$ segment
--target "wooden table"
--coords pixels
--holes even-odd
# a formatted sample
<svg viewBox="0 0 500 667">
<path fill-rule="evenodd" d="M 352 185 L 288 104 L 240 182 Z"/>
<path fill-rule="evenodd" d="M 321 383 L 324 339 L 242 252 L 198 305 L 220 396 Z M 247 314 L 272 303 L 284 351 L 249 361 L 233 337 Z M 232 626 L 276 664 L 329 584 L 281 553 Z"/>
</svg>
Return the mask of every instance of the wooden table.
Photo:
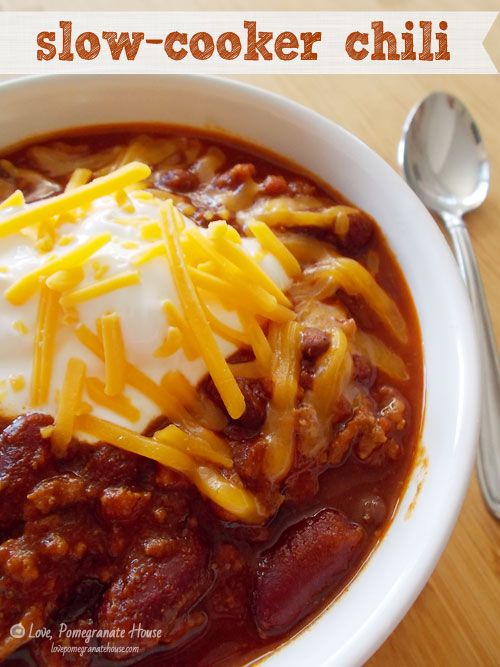
<svg viewBox="0 0 500 667">
<path fill-rule="evenodd" d="M 474 667 L 498 667 L 500 663 L 500 525 L 488 513 L 483 504 L 474 472 L 460 517 L 451 539 L 431 579 L 404 620 L 368 663 L 368 667 Z M 497 335 L 500 341 L 500 142 L 499 122 L 500 110 L 500 77 L 494 76 L 272 76 L 239 77 L 246 81 L 289 97 L 312 108 L 342 125 L 372 147 L 390 163 L 395 165 L 395 151 L 402 123 L 410 107 L 430 91 L 443 89 L 461 97 L 477 119 L 491 159 L 493 176 L 490 195 L 483 208 L 467 217 L 485 285 Z M 251 4 L 242 0 L 186 0 L 182 3 L 144 0 L 139 5 L 133 0 L 73 0 L 70 10 L 247 10 L 250 6 L 254 10 L 353 10 L 352 4 L 310 0 L 278 0 L 271 4 L 266 0 L 254 0 Z M 54 0 L 42 0 L 34 4 L 28 0 L 4 0 L 1 9 L 70 9 L 70 4 Z M 439 9 L 499 10 L 496 0 L 477 0 L 473 3 L 465 0 L 440 0 Z M 500 70 L 500 20 L 487 39 L 490 54 Z M 395 1 L 377 1 L 355 6 L 360 10 L 402 10 Z M 433 0 L 421 0 L 406 9 L 436 10 Z"/>
</svg>

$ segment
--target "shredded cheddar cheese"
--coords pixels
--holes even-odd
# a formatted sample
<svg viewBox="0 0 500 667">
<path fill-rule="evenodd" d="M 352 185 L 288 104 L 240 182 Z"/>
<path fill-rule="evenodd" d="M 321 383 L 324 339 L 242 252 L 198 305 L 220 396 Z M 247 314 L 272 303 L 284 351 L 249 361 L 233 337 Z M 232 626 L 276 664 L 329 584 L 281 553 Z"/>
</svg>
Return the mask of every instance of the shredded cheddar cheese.
<svg viewBox="0 0 500 667">
<path fill-rule="evenodd" d="M 162 378 L 160 384 L 169 394 L 176 397 L 182 405 L 199 424 L 210 431 L 222 431 L 227 424 L 225 416 L 213 402 L 202 398 L 181 372 L 177 371 L 168 371 Z M 202 433 L 198 428 L 193 429 L 193 425 L 184 415 L 184 419 L 178 422 L 183 424 L 183 428 L 194 433 Z M 221 440 L 217 437 L 209 434 L 207 439 L 211 440 L 213 446 L 221 447 Z M 207 438 L 207 431 L 203 436 L 206 441 Z"/>
<path fill-rule="evenodd" d="M 72 438 L 75 418 L 79 408 L 82 396 L 86 370 L 86 366 L 84 362 L 77 358 L 70 358 L 68 362 L 62 388 L 59 394 L 59 404 L 57 413 L 55 418 L 54 427 L 52 434 L 52 446 L 57 456 L 61 456 L 65 453 L 66 449 Z"/>
<path fill-rule="evenodd" d="M 25 204 L 24 194 L 21 190 L 17 190 L 9 196 L 2 202 L 0 204 L 0 211 L 11 207 L 19 207 Z"/>
<path fill-rule="evenodd" d="M 157 222 L 151 221 L 147 221 L 141 225 L 140 230 L 140 235 L 143 240 L 150 241 L 158 241 L 162 239 L 161 229 Z"/>
<path fill-rule="evenodd" d="M 115 313 L 109 313 L 102 316 L 100 320 L 105 368 L 105 393 L 109 396 L 113 397 L 122 393 L 125 385 L 126 365 L 125 349 L 119 316 Z"/>
<path fill-rule="evenodd" d="M 163 389 L 141 371 L 131 364 L 127 362 L 126 367 L 126 382 L 148 398 L 162 410 L 164 414 L 168 415 L 169 409 L 168 398 L 162 390 Z M 79 324 L 75 329 L 75 334 L 79 341 L 99 358 L 104 362 L 104 353 L 102 344 L 98 336 L 95 334 L 83 324 Z"/>
<path fill-rule="evenodd" d="M 265 377 L 269 373 L 269 369 L 263 370 L 256 361 L 249 361 L 251 362 L 234 363 L 228 364 L 235 377 L 240 377 L 252 379 L 257 379 Z"/>
<path fill-rule="evenodd" d="M 172 355 L 182 346 L 183 340 L 182 334 L 179 328 L 171 325 L 168 330 L 165 338 L 161 345 L 157 349 L 153 355 L 157 357 L 167 357 Z"/>
<path fill-rule="evenodd" d="M 109 271 L 109 266 L 104 264 L 100 261 L 98 259 L 94 259 L 91 263 L 91 267 L 93 274 L 93 276 L 96 281 L 103 279 Z"/>
<path fill-rule="evenodd" d="M 151 245 L 151 246 L 145 250 L 140 252 L 133 258 L 132 263 L 135 266 L 140 266 L 148 262 L 157 257 L 164 256 L 166 253 L 165 244 L 161 241 Z"/>
<path fill-rule="evenodd" d="M 271 253 L 280 263 L 287 274 L 291 277 L 297 277 L 301 272 L 301 268 L 299 263 L 290 251 L 269 227 L 263 221 L 253 221 L 248 224 L 248 228 L 254 236 L 259 242 L 262 248 Z"/>
<path fill-rule="evenodd" d="M 31 407 L 37 407 L 44 404 L 48 398 L 51 379 L 56 333 L 60 308 L 58 303 L 59 297 L 58 293 L 43 285 L 40 292 L 34 343 L 30 397 Z"/>
<path fill-rule="evenodd" d="M 92 436 L 102 441 L 116 446 L 121 449 L 155 460 L 164 465 L 185 474 L 193 473 L 195 469 L 194 460 L 188 455 L 178 449 L 167 444 L 157 442 L 152 438 L 145 437 L 128 429 L 90 415 L 83 415 L 76 418 L 75 425 L 76 430 Z"/>
<path fill-rule="evenodd" d="M 219 336 L 229 342 L 237 346 L 244 345 L 250 345 L 246 333 L 230 326 L 223 322 L 214 315 L 207 304 L 208 303 L 202 303 L 207 319 L 213 331 Z"/>
<path fill-rule="evenodd" d="M 329 293 L 333 293 L 339 286 L 349 294 L 361 296 L 383 322 L 401 342 L 406 342 L 408 338 L 408 333 L 405 321 L 393 299 L 388 295 L 364 266 L 355 260 L 347 257 L 332 257 L 327 264 L 323 263 L 321 267 L 317 269 L 313 268 L 309 274 L 314 278 L 331 278 L 333 288 Z"/>
<path fill-rule="evenodd" d="M 256 497 L 241 484 L 228 479 L 211 466 L 200 466 L 195 470 L 192 480 L 195 484 L 201 493 L 228 512 L 229 514 L 238 518 L 242 521 L 250 523 L 261 523 L 266 517 L 266 513 Z"/>
<path fill-rule="evenodd" d="M 178 309 L 172 302 L 167 300 L 163 304 L 163 309 L 171 327 L 178 329 L 181 335 L 181 345 L 188 360 L 193 360 L 200 357 L 200 353 L 198 347 L 198 343 L 192 329 Z"/>
<path fill-rule="evenodd" d="M 162 213 L 162 231 L 174 280 L 183 308 L 185 316 L 199 344 L 199 348 L 211 376 L 230 415 L 234 418 L 240 417 L 245 409 L 245 401 L 240 389 L 228 367 L 227 363 L 219 349 L 187 269 L 179 241 L 176 219 L 181 215 L 174 207 L 170 199 Z"/>
<path fill-rule="evenodd" d="M 49 276 L 46 281 L 46 285 L 50 288 L 61 293 L 74 288 L 78 284 L 83 280 L 84 274 L 82 267 L 78 266 L 58 271 L 57 271 Z"/>
<path fill-rule="evenodd" d="M 175 425 L 172 424 L 154 434 L 154 439 L 162 443 L 168 444 L 195 457 L 221 466 L 225 468 L 233 468 L 233 462 L 231 458 L 224 453 L 212 447 L 209 442 L 200 437 L 187 434 Z"/>
<path fill-rule="evenodd" d="M 288 472 L 292 464 L 295 449 L 294 444 L 294 408 L 297 395 L 300 367 L 300 324 L 295 321 L 279 326 L 272 323 L 270 331 L 270 338 L 273 354 L 271 373 L 273 380 L 273 393 L 264 428 L 266 447 L 264 462 L 264 469 L 267 476 L 273 481 L 281 480 Z"/>
<path fill-rule="evenodd" d="M 105 391 L 105 384 L 98 378 L 89 376 L 86 380 L 86 390 L 89 397 L 93 402 L 111 411 L 133 423 L 140 419 L 140 412 L 124 394 L 109 396 Z"/>
<path fill-rule="evenodd" d="M 80 206 L 86 205 L 96 198 L 110 194 L 121 188 L 146 178 L 151 174 L 151 170 L 147 165 L 137 162 L 133 162 L 107 175 L 96 179 L 92 182 L 56 196 L 45 199 L 19 212 L 0 222 L 0 238 L 3 238 L 39 221 L 65 212 Z"/>
<path fill-rule="evenodd" d="M 350 225 L 349 220 L 348 214 L 344 211 L 340 211 L 337 216 L 335 220 L 334 227 L 335 233 L 341 237 L 345 237 L 345 236 L 349 230 Z"/>
<path fill-rule="evenodd" d="M 358 213 L 358 209 L 349 206 L 341 205 L 336 205 L 326 208 L 314 210 L 299 210 L 296 206 L 296 200 L 290 197 L 283 196 L 283 197 L 272 198 L 267 200 L 262 208 L 258 213 L 257 218 L 273 226 L 279 225 L 287 227 L 327 227 L 335 223 L 339 215 L 343 214 L 347 215 Z M 318 199 L 316 202 L 320 203 Z"/>
<path fill-rule="evenodd" d="M 362 331 L 358 329 L 355 335 L 355 346 L 363 353 L 367 356 L 371 363 L 389 376 L 398 380 L 404 381 L 409 379 L 409 374 L 405 363 L 402 358 L 382 342 L 382 340 L 376 336 Z"/>
<path fill-rule="evenodd" d="M 92 176 L 92 170 L 85 168 L 76 168 L 73 172 L 67 183 L 65 188 L 65 192 L 70 192 L 83 185 L 87 184 L 91 180 Z"/>
<path fill-rule="evenodd" d="M 98 297 L 109 292 L 140 283 L 140 276 L 138 271 L 127 271 L 104 279 L 95 283 L 67 293 L 61 299 L 61 304 L 66 307 L 74 306 L 78 304 Z"/>
<path fill-rule="evenodd" d="M 259 264 L 246 254 L 239 245 L 228 238 L 227 232 L 224 236 L 217 235 L 214 239 L 214 245 L 218 252 L 230 261 L 234 266 L 238 267 L 240 271 L 246 278 L 251 280 L 254 285 L 258 285 L 275 297 L 278 302 L 286 306 L 291 306 L 290 301 L 276 284 L 262 269 Z"/>
<path fill-rule="evenodd" d="M 334 409 L 336 403 L 340 397 L 351 374 L 352 362 L 348 347 L 348 340 L 342 329 L 336 327 L 332 333 L 332 341 L 328 350 L 322 358 L 313 381 L 312 401 L 322 424 L 326 424 Z"/>
<path fill-rule="evenodd" d="M 168 371 L 162 378 L 160 384 L 169 392 L 175 395 L 182 405 L 186 407 L 191 405 L 196 401 L 197 395 L 196 389 L 192 386 L 184 375 L 179 371 Z"/>
<path fill-rule="evenodd" d="M 184 238 L 188 240 L 205 254 L 207 258 L 214 262 L 218 272 L 224 276 L 224 283 L 232 285 L 233 291 L 237 289 L 241 298 L 244 294 L 245 300 L 252 297 L 266 313 L 271 314 L 278 304 L 278 299 L 275 293 L 270 293 L 268 285 L 264 287 L 261 283 L 266 281 L 257 278 L 262 273 L 269 280 L 266 274 L 250 259 L 245 256 L 252 268 L 251 269 L 244 263 L 245 271 L 241 269 L 210 243 L 197 228 L 190 228 L 185 231 Z M 289 305 L 288 301 L 281 291 L 270 281 L 273 286 L 272 292 L 277 291 L 280 298 L 281 305 Z M 232 247 L 227 244 L 223 251 L 231 254 L 240 250 L 236 245 Z M 249 287 L 248 277 L 254 279 Z M 251 271 L 251 275 L 247 276 L 245 272 Z"/>
<path fill-rule="evenodd" d="M 187 431 L 196 435 L 200 435 L 211 442 L 214 447 L 219 447 L 225 450 L 227 446 L 223 440 L 194 421 L 175 396 L 169 393 L 165 387 L 157 384 L 133 365 L 127 362 L 126 367 L 126 383 L 134 388 L 155 403 L 164 415 Z M 99 358 L 104 361 L 104 352 L 100 338 L 85 326 L 80 324 L 75 328 L 75 333 L 79 341 Z"/>
<path fill-rule="evenodd" d="M 245 313 L 240 313 L 240 319 L 241 321 L 248 340 L 253 350 L 256 359 L 260 367 L 265 369 L 269 369 L 272 353 L 271 347 L 268 340 L 261 327 L 254 317 Z"/>
<path fill-rule="evenodd" d="M 26 274 L 15 283 L 12 284 L 4 293 L 5 298 L 14 305 L 20 305 L 24 303 L 31 297 L 38 287 L 41 278 L 47 277 L 60 270 L 72 269 L 83 264 L 91 256 L 111 240 L 111 235 L 107 233 L 102 233 L 92 238 L 88 241 L 62 255 L 53 258 L 40 267 Z"/>
<path fill-rule="evenodd" d="M 60 236 L 57 241 L 58 245 L 63 247 L 72 244 L 75 240 L 75 236 L 70 234 L 66 234 L 61 236 Z"/>
<path fill-rule="evenodd" d="M 188 274 L 196 286 L 213 294 L 223 303 L 227 303 L 238 310 L 249 310 L 258 315 L 279 322 L 288 321 L 294 318 L 294 314 L 292 310 L 277 303 L 276 298 L 258 287 L 254 289 L 247 283 L 244 287 L 240 284 L 231 283 L 227 280 L 191 266 L 188 269 Z"/>
</svg>

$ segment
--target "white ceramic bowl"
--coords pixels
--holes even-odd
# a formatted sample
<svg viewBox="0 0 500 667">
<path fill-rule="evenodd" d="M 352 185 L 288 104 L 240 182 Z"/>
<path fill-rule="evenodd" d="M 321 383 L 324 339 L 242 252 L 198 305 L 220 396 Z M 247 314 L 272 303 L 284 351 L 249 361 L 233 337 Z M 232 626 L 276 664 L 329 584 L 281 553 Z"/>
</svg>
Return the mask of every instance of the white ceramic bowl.
<svg viewBox="0 0 500 667">
<path fill-rule="evenodd" d="M 426 387 L 425 421 L 422 440 L 428 459 L 428 470 L 417 467 L 388 533 L 346 592 L 306 629 L 275 652 L 265 662 L 270 667 L 294 665 L 341 666 L 359 665 L 368 658 L 400 621 L 428 579 L 446 543 L 459 512 L 471 470 L 478 431 L 479 400 L 479 364 L 470 308 L 450 251 L 428 212 L 399 176 L 372 150 L 340 127 L 308 109 L 264 91 L 227 80 L 197 76 L 80 75 L 36 77 L 12 81 L 0 86 L 0 148 L 42 133 L 78 126 L 139 121 L 156 121 L 222 129 L 283 155 L 318 175 L 372 215 L 379 222 L 406 276 L 418 310 L 424 343 Z M 407 516 L 420 477 L 424 481 L 413 511 Z"/>
</svg>

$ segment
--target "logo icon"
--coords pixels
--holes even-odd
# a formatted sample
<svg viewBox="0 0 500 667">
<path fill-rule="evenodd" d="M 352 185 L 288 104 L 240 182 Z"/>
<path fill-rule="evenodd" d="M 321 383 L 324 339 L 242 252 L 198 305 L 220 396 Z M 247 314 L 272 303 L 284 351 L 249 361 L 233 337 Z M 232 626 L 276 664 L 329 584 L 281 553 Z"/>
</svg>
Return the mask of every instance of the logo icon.
<svg viewBox="0 0 500 667">
<path fill-rule="evenodd" d="M 12 626 L 11 625 L 10 632 L 11 637 L 16 638 L 23 638 L 25 635 L 26 631 L 22 624 L 16 624 Z"/>
</svg>

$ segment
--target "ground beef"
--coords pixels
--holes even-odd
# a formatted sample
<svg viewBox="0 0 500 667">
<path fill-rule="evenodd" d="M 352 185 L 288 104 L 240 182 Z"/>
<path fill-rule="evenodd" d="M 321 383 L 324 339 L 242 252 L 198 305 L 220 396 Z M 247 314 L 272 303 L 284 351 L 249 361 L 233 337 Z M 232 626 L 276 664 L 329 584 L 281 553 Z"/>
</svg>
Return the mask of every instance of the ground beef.
<svg viewBox="0 0 500 667">
<path fill-rule="evenodd" d="M 256 170 L 255 165 L 251 163 L 238 163 L 229 170 L 218 175 L 215 179 L 214 183 L 218 188 L 229 189 L 235 189 L 247 181 L 255 176 Z"/>
<path fill-rule="evenodd" d="M 288 184 L 285 178 L 281 175 L 268 175 L 260 185 L 260 193 L 265 196 L 276 197 L 288 193 Z"/>
<path fill-rule="evenodd" d="M 263 474 L 263 464 L 266 447 L 266 444 L 263 438 L 258 438 L 253 440 L 233 441 L 230 442 L 235 469 L 236 471 L 245 482 L 251 484 L 260 480 Z"/>
<path fill-rule="evenodd" d="M 295 422 L 297 449 L 300 454 L 306 458 L 317 460 L 317 459 L 328 444 L 325 436 L 327 432 L 327 426 L 321 423 L 314 407 L 309 404 L 305 403 L 296 408 Z"/>
<path fill-rule="evenodd" d="M 310 181 L 308 181 L 301 179 L 290 180 L 288 187 L 289 191 L 292 196 L 300 195 L 305 196 L 313 196 L 317 194 L 317 188 L 315 184 Z"/>
<path fill-rule="evenodd" d="M 7 540 L 0 547 L 0 655 L 2 646 L 9 637 L 9 627 L 27 616 L 36 616 L 41 627 L 60 601 L 71 589 L 75 582 L 85 574 L 85 566 L 92 563 L 94 556 L 107 554 L 108 538 L 89 512 L 81 510 L 77 512 L 67 512 L 59 514 L 52 514 L 37 521 L 27 523 L 24 532 L 20 537 Z"/>
<path fill-rule="evenodd" d="M 162 190 L 185 193 L 183 192 L 190 192 L 196 189 L 199 184 L 198 176 L 193 172 L 180 168 L 173 168 L 166 170 L 159 170 L 154 173 L 154 186 Z"/>
<path fill-rule="evenodd" d="M 236 546 L 227 542 L 218 546 L 213 561 L 213 567 L 217 582 L 216 590 L 209 602 L 210 613 L 219 618 L 230 618 L 236 621 L 244 620 L 249 612 L 248 590 L 252 574 L 246 559 Z"/>
<path fill-rule="evenodd" d="M 145 509 L 151 497 L 151 492 L 139 491 L 122 485 L 105 488 L 100 498 L 101 507 L 103 516 L 110 520 L 130 522 L 136 521 L 139 516 Z"/>
<path fill-rule="evenodd" d="M 407 424 L 407 417 L 409 413 L 409 405 L 400 392 L 393 387 L 389 386 L 383 386 L 378 390 L 377 395 L 380 407 L 380 415 L 383 420 L 388 420 L 389 424 L 385 426 L 386 429 L 390 428 L 391 430 L 400 432 L 404 430 Z"/>
<path fill-rule="evenodd" d="M 330 445 L 329 460 L 334 465 L 339 465 L 343 460 L 350 449 L 354 446 L 361 459 L 365 458 L 369 455 L 368 448 L 372 451 L 377 447 L 384 443 L 386 439 L 386 434 L 378 422 L 376 414 L 376 408 L 372 400 L 367 397 L 361 401 L 359 405 L 355 408 L 352 418 L 338 430 Z M 366 452 L 366 456 L 362 455 Z"/>
<path fill-rule="evenodd" d="M 315 374 L 316 370 L 316 363 L 303 359 L 301 363 L 299 381 L 299 386 L 306 390 L 312 390 L 314 383 Z"/>
<path fill-rule="evenodd" d="M 99 496 L 103 489 L 114 484 L 126 484 L 132 482 L 139 473 L 141 468 L 147 465 L 147 461 L 138 456 L 114 447 L 106 445 L 102 445 L 94 450 L 93 453 L 82 472 L 82 476 L 87 480 L 87 492 L 88 496 Z"/>
<path fill-rule="evenodd" d="M 85 480 L 81 477 L 72 473 L 65 473 L 40 481 L 27 497 L 24 514 L 26 518 L 32 518 L 37 516 L 37 514 L 44 515 L 56 510 L 84 501 L 86 498 L 86 487 Z"/>
<path fill-rule="evenodd" d="M 352 376 L 352 380 L 360 383 L 369 388 L 371 388 L 376 378 L 376 369 L 365 356 L 354 354 L 352 357 L 353 365 Z"/>
<path fill-rule="evenodd" d="M 163 532 L 141 536 L 126 558 L 122 571 L 110 587 L 106 594 L 98 615 L 100 629 L 124 628 L 126 636 L 139 624 L 148 631 L 147 636 L 134 637 L 133 642 L 143 650 L 157 645 L 172 628 L 180 616 L 194 605 L 206 591 L 211 582 L 211 578 L 208 567 L 208 550 L 197 534 L 188 530 L 181 535 L 170 535 L 169 548 L 151 556 L 150 539 L 165 537 Z M 111 639 L 109 643 L 117 649 L 131 642 L 127 639 Z M 127 656 L 118 652 L 113 655 L 115 659 L 123 659 Z"/>
<path fill-rule="evenodd" d="M 389 463 L 397 459 L 401 453 L 400 436 L 406 426 L 407 404 L 398 391 L 391 387 L 384 386 L 377 391 L 378 404 L 368 396 L 364 397 L 354 409 L 352 416 L 349 420 L 338 427 L 330 445 L 329 460 L 333 465 L 339 465 L 353 448 L 359 460 L 368 464 L 378 466 Z"/>
</svg>

